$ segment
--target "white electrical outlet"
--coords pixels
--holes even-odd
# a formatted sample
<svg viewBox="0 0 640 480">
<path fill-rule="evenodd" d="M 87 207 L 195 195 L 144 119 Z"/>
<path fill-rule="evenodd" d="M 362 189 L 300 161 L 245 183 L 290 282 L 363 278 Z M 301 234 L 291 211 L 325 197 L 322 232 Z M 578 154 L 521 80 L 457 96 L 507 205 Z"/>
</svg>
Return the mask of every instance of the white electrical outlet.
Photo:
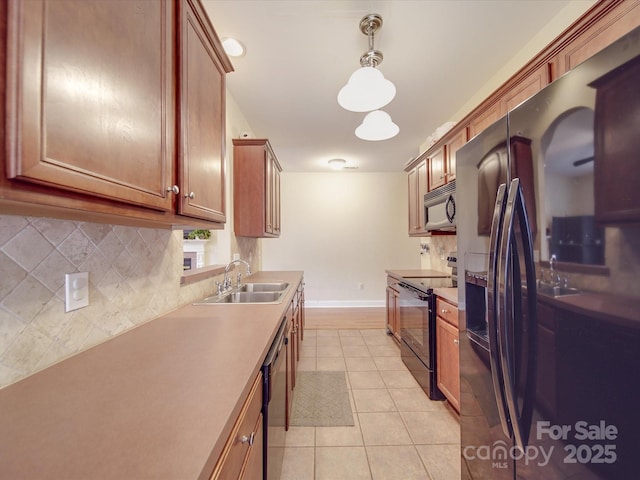
<svg viewBox="0 0 640 480">
<path fill-rule="evenodd" d="M 69 312 L 89 305 L 89 276 L 88 272 L 77 272 L 79 273 L 65 274 L 65 312 Z"/>
<path fill-rule="evenodd" d="M 238 253 L 234 253 L 233 256 L 233 260 L 240 260 L 240 254 Z"/>
</svg>

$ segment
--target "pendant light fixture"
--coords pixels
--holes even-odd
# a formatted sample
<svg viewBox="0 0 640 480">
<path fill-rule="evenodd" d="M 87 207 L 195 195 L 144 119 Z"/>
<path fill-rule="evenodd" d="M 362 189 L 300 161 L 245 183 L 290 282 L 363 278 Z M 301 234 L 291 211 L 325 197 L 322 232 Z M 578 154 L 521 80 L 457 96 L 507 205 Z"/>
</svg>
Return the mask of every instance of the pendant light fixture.
<svg viewBox="0 0 640 480">
<path fill-rule="evenodd" d="M 347 83 L 339 92 L 337 97 L 339 105 L 347 110 L 357 112 L 371 112 L 364 119 L 361 125 L 357 127 L 355 133 L 358 138 L 371 141 L 385 140 L 393 137 L 398 134 L 399 128 L 387 113 L 379 110 L 394 99 L 396 92 L 395 85 L 384 77 L 381 71 L 376 68 L 383 60 L 382 52 L 374 49 L 374 38 L 376 31 L 382 27 L 382 17 L 377 14 L 368 14 L 360 20 L 360 31 L 369 37 L 369 49 L 360 58 L 361 67 L 351 75 Z"/>
<path fill-rule="evenodd" d="M 385 112 L 380 110 L 376 110 L 366 115 L 361 125 L 356 128 L 355 135 L 360 139 L 372 141 L 379 141 L 391 138 L 398 134 L 399 128 L 392 120 L 390 116 Z"/>
<path fill-rule="evenodd" d="M 338 93 L 338 103 L 347 110 L 357 112 L 367 112 L 379 109 L 386 105 L 395 97 L 396 89 L 392 82 L 384 78 L 383 74 L 376 68 L 383 60 L 382 52 L 374 49 L 374 38 L 376 31 L 382 27 L 382 17 L 377 14 L 369 14 L 362 18 L 360 25 L 360 31 L 369 37 L 369 49 L 360 58 L 361 67 L 352 74 L 347 83 Z"/>
</svg>

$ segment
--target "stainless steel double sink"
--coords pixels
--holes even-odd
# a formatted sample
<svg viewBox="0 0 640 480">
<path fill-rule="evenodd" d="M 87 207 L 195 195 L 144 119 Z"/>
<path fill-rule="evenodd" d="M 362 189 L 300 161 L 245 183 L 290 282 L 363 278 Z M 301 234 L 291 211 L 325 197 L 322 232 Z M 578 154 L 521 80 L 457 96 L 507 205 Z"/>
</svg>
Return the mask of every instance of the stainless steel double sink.
<svg viewBox="0 0 640 480">
<path fill-rule="evenodd" d="M 194 305 L 221 304 L 253 304 L 257 303 L 264 304 L 276 304 L 281 302 L 284 295 L 289 287 L 289 283 L 283 282 L 256 282 L 254 283 L 245 283 L 236 288 L 222 294 L 208 297 L 194 303 Z"/>
</svg>

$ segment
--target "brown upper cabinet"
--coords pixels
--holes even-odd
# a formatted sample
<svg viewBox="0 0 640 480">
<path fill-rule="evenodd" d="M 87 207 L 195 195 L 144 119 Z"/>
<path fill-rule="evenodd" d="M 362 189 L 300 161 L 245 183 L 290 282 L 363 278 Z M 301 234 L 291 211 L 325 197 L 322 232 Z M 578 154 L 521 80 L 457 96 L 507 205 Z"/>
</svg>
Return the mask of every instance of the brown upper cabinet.
<svg viewBox="0 0 640 480">
<path fill-rule="evenodd" d="M 597 89 L 596 97 L 594 127 L 594 169 L 595 215 L 598 222 L 606 224 L 640 223 L 640 170 L 638 166 L 638 153 L 640 149 L 640 136 L 628 134 L 637 129 L 637 123 L 640 116 L 640 99 L 637 88 L 640 84 L 640 58 L 635 58 L 592 83 L 591 86 Z"/>
<path fill-rule="evenodd" d="M 233 193 L 234 205 L 234 231 L 237 236 L 256 237 L 278 237 L 281 231 L 280 198 L 280 174 L 282 170 L 268 139 L 233 139 L 233 163 L 234 189 Z"/>
<path fill-rule="evenodd" d="M 468 130 L 465 126 L 461 128 L 458 128 L 450 134 L 445 135 L 446 167 L 446 172 L 445 174 L 447 183 L 456 179 L 456 151 L 460 148 L 468 141 Z"/>
<path fill-rule="evenodd" d="M 640 25 L 640 2 L 636 0 L 609 0 L 598 4 L 592 15 L 579 19 L 574 25 L 574 29 L 579 32 L 578 36 L 565 45 L 561 45 L 552 62 L 554 73 L 554 79 L 569 71 L 624 35 Z"/>
<path fill-rule="evenodd" d="M 6 146 L 5 176 L 0 176 L 0 196 L 8 211 L 21 214 L 43 214 L 64 218 L 131 224 L 165 226 L 200 224 L 213 228 L 224 221 L 224 76 L 233 69 L 198 0 L 127 2 L 89 2 L 82 0 L 37 0 L 25 2 L 11 0 L 0 7 L 0 20 L 7 29 L 7 64 L 0 67 L 6 80 L 5 125 L 1 139 Z M 189 220 L 186 216 L 213 221 L 219 224 Z"/>
<path fill-rule="evenodd" d="M 425 224 L 424 197 L 428 187 L 428 158 L 423 154 L 407 170 L 408 176 L 408 232 L 410 236 L 419 236 L 426 235 Z"/>
<path fill-rule="evenodd" d="M 422 153 L 405 168 L 409 182 L 409 236 L 420 236 L 428 234 L 424 229 L 424 210 L 422 206 L 422 197 L 420 171 L 425 161 L 428 174 L 428 190 L 447 184 L 455 178 L 455 153 L 461 146 L 563 74 L 640 25 L 640 0 L 610 0 L 598 2 L 528 63 L 481 103 L 437 142 Z M 604 205 L 601 201 L 600 211 L 596 215 L 600 221 L 621 222 L 640 218 L 640 212 L 632 212 L 625 206 Z M 603 191 L 620 181 L 616 175 L 625 159 L 613 157 L 602 152 L 602 159 L 607 158 L 608 164 L 612 165 L 607 174 L 596 175 Z M 624 102 L 620 99 L 613 100 L 611 95 L 603 92 L 600 96 L 619 103 Z M 631 203 L 638 202 L 637 197 L 629 196 Z M 634 185 L 633 176 L 629 176 L 630 184 Z M 602 194 L 603 201 L 607 201 L 607 194 Z M 605 149 L 613 148 L 611 142 Z M 636 105 L 627 105 L 629 110 Z M 625 213 L 620 212 L 623 208 L 627 209 Z"/>
<path fill-rule="evenodd" d="M 444 185 L 447 181 L 445 173 L 445 147 L 442 146 L 431 153 L 428 158 L 428 167 L 429 175 L 428 191 L 434 190 L 436 188 Z"/>
<path fill-rule="evenodd" d="M 178 206 L 179 214 L 201 218 L 217 222 L 225 222 L 225 170 L 224 166 L 225 134 L 225 75 L 231 67 L 223 51 L 200 3 L 189 0 L 181 2 L 179 38 L 180 78 L 179 107 L 180 105 L 179 175 L 180 192 Z"/>
</svg>

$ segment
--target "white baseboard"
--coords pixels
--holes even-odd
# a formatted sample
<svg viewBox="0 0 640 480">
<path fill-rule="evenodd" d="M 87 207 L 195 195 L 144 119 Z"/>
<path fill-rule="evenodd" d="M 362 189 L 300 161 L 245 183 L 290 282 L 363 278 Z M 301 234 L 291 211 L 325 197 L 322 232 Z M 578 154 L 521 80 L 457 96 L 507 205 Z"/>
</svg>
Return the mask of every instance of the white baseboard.
<svg viewBox="0 0 640 480">
<path fill-rule="evenodd" d="M 325 300 L 315 301 L 305 300 L 305 308 L 383 308 L 387 306 L 384 300 L 355 301 L 331 301 Z"/>
</svg>

